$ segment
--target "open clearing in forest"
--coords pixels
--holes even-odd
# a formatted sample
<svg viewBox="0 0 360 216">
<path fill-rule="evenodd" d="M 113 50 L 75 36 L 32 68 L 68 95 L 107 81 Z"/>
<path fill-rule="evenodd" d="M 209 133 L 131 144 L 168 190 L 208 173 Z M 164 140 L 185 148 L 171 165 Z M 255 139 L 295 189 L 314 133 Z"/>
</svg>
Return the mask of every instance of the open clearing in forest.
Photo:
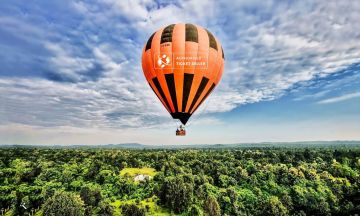
<svg viewBox="0 0 360 216">
<path fill-rule="evenodd" d="M 148 175 L 152 177 L 154 177 L 156 174 L 157 173 L 155 169 L 154 168 L 144 167 L 142 168 L 125 168 L 120 171 L 120 176 L 125 176 L 134 177 L 141 174 L 144 175 Z"/>
<path fill-rule="evenodd" d="M 147 209 L 146 208 L 147 205 L 148 207 L 148 211 L 146 211 L 146 215 L 151 216 L 165 216 L 176 215 L 171 213 L 170 212 L 168 209 L 163 208 L 155 203 L 158 198 L 155 196 L 152 197 L 144 200 L 143 200 L 138 203 L 137 204 L 135 199 L 125 201 L 117 200 L 111 204 L 115 209 L 114 214 L 115 216 L 119 216 L 122 215 L 121 212 L 121 206 L 125 204 L 136 204 L 138 207 Z"/>
</svg>

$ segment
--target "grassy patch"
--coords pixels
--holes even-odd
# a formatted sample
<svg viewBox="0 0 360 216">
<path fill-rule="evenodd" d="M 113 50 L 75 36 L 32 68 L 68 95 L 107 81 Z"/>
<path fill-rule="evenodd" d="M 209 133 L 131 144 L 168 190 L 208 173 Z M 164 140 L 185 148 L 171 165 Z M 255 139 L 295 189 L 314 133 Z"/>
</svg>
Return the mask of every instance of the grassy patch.
<svg viewBox="0 0 360 216">
<path fill-rule="evenodd" d="M 146 206 L 148 206 L 148 210 L 146 213 L 147 216 L 167 216 L 176 215 L 174 214 L 173 214 L 168 210 L 158 205 L 157 206 L 156 200 L 159 199 L 155 196 L 152 197 L 147 199 L 140 201 L 137 205 L 135 199 L 123 201 L 121 200 L 117 200 L 110 205 L 114 206 L 115 212 L 115 214 L 113 215 L 120 216 L 121 214 L 121 206 L 125 204 L 136 204 L 138 207 L 147 209 L 146 208 Z"/>
<path fill-rule="evenodd" d="M 151 176 L 152 177 L 156 175 L 156 170 L 153 168 L 146 167 L 142 168 L 125 168 L 120 171 L 120 175 L 123 176 L 135 177 L 135 176 L 140 174 L 147 175 Z"/>
<path fill-rule="evenodd" d="M 13 211 L 11 210 L 8 211 L 3 215 L 8 216 L 12 216 L 13 215 Z"/>
</svg>

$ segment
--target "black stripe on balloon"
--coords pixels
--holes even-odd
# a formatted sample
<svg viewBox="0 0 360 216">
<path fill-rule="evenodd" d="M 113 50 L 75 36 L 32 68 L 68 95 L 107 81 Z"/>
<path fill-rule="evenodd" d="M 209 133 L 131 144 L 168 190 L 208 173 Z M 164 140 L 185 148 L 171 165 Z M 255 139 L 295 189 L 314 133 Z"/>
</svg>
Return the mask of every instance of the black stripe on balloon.
<svg viewBox="0 0 360 216">
<path fill-rule="evenodd" d="M 191 111 L 199 98 L 205 88 L 207 83 L 208 83 L 209 79 L 205 77 L 203 77 L 200 84 L 199 88 L 198 88 L 194 98 L 191 105 L 189 109 L 189 111 Z"/>
<path fill-rule="evenodd" d="M 160 95 L 162 99 L 165 103 L 169 111 L 171 111 L 170 106 L 164 93 L 157 78 L 158 77 L 153 78 L 152 80 Z"/>
<path fill-rule="evenodd" d="M 224 52 L 224 51 L 222 47 L 221 46 L 222 52 L 222 57 L 225 61 Z"/>
<path fill-rule="evenodd" d="M 173 31 L 175 24 L 172 24 L 168 26 L 164 28 L 164 29 L 161 36 L 161 40 L 160 44 L 170 42 L 172 42 L 172 37 Z"/>
<path fill-rule="evenodd" d="M 208 96 L 214 88 L 215 86 L 214 82 L 208 91 L 202 99 L 198 105 L 195 109 L 194 112 L 196 111 L 196 110 L 203 102 Z M 191 110 L 190 111 L 191 113 Z"/>
<path fill-rule="evenodd" d="M 183 90 L 182 107 L 182 112 L 185 112 L 186 107 L 191 88 L 194 75 L 195 74 L 184 73 L 184 77 Z"/>
<path fill-rule="evenodd" d="M 156 33 L 153 33 L 148 40 L 146 46 L 145 51 L 148 51 L 146 50 L 151 49 L 151 45 L 153 38 L 155 34 Z"/>
<path fill-rule="evenodd" d="M 196 26 L 192 24 L 186 24 L 185 27 L 185 31 L 186 41 L 189 41 L 198 42 L 198 31 Z"/>
<path fill-rule="evenodd" d="M 165 74 L 165 78 L 167 83 L 167 87 L 168 86 L 172 101 L 173 104 L 175 109 L 175 112 L 178 112 L 178 107 L 177 102 L 176 91 L 174 79 L 174 74 Z"/>
<path fill-rule="evenodd" d="M 206 31 L 208 35 L 209 41 L 209 45 L 210 47 L 216 49 L 214 50 L 218 50 L 217 45 L 217 43 L 214 36 L 213 37 L 212 33 L 207 30 Z"/>
</svg>

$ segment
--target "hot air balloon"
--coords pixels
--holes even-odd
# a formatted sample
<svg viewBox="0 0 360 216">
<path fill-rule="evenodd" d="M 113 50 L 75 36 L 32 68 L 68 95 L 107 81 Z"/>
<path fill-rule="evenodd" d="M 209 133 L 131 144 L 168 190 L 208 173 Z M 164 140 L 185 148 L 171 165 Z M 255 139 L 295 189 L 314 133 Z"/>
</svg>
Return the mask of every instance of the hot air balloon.
<svg viewBox="0 0 360 216">
<path fill-rule="evenodd" d="M 145 77 L 150 86 L 166 109 L 174 119 L 179 119 L 184 126 L 191 116 L 211 93 L 220 80 L 224 69 L 224 53 L 220 43 L 211 32 L 204 28 L 193 24 L 181 24 L 172 24 L 165 27 L 152 34 L 143 48 L 142 57 L 142 66 Z M 185 129 L 183 134 L 176 135 L 185 135 Z"/>
</svg>

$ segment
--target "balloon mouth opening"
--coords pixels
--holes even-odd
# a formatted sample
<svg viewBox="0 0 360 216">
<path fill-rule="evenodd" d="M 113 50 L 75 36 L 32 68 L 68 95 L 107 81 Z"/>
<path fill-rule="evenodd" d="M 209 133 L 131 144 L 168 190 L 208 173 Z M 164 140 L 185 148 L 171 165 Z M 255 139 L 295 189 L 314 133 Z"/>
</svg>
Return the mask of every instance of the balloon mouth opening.
<svg viewBox="0 0 360 216">
<path fill-rule="evenodd" d="M 181 124 L 186 125 L 187 121 L 188 121 L 191 115 L 190 113 L 178 112 L 174 112 L 176 113 L 171 113 L 171 115 L 174 119 L 178 119 L 183 123 Z"/>
</svg>

